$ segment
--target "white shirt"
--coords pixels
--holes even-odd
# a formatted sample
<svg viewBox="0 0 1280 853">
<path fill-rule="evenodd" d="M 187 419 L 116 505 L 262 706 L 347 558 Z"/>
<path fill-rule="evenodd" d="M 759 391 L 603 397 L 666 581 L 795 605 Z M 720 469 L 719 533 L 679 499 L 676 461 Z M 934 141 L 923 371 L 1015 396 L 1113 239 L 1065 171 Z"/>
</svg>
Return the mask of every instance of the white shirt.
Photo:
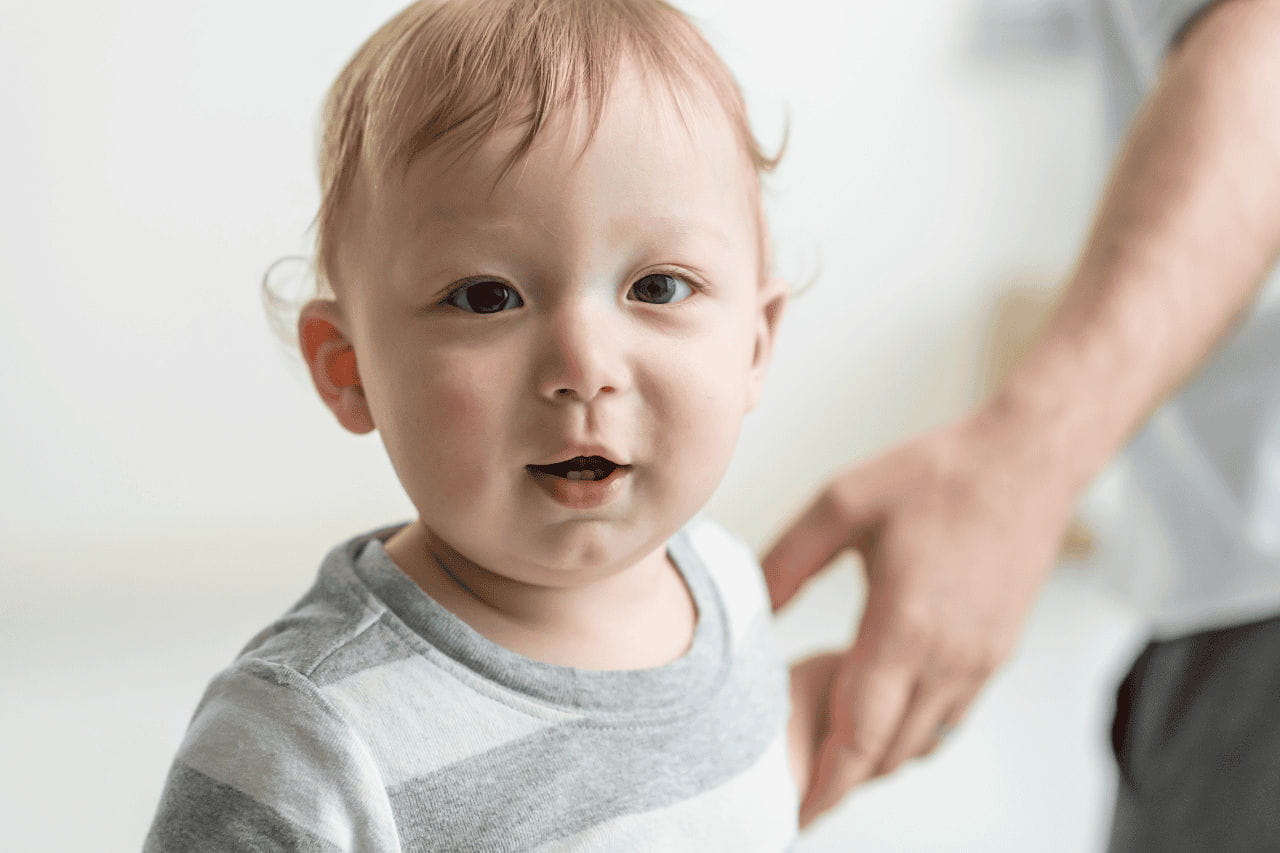
<svg viewBox="0 0 1280 853">
<path fill-rule="evenodd" d="M 1148 615 L 1158 639 L 1280 615 L 1280 271 L 1273 271 L 1251 312 L 1186 386 L 1157 412 L 1131 442 L 1118 462 L 1122 497 L 1110 524 L 1103 524 L 1100 566 Z M 1165 54 L 1185 24 L 1208 3 L 1203 0 L 1095 0 L 1112 138 L 1116 143 L 1157 77 Z"/>
</svg>

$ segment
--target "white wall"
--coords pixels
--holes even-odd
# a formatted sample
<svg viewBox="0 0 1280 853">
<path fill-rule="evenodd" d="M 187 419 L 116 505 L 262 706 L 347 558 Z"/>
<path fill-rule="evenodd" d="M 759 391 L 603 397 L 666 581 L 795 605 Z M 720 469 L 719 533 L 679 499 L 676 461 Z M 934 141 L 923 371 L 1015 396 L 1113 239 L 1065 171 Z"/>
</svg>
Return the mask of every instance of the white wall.
<svg viewBox="0 0 1280 853">
<path fill-rule="evenodd" d="M 312 151 L 318 103 L 327 85 L 362 38 L 399 7 L 399 2 L 82 0 L 68 4 L 9 4 L 0 34 L 0 160 L 9 166 L 0 213 L 0 271 L 8 310 L 0 314 L 0 674 L 6 686 L 0 698 L 0 820 L 25 849 L 135 848 L 151 815 L 165 768 L 203 684 L 253 630 L 293 601 L 329 544 L 409 512 L 376 437 L 344 434 L 315 399 L 294 359 L 273 341 L 257 297 L 258 279 L 273 258 L 309 249 L 305 232 L 317 204 Z M 736 462 L 710 509 L 754 545 L 762 545 L 833 467 L 959 412 L 971 397 L 986 312 L 1000 286 L 1016 273 L 1055 278 L 1070 264 L 1101 176 L 1100 112 L 1086 61 L 974 58 L 971 3 L 700 0 L 688 3 L 744 82 L 766 145 L 778 140 L 784 110 L 790 112 L 791 146 L 769 196 L 783 272 L 818 283 L 791 305 L 763 406 L 749 420 Z M 1087 850 L 1100 836 L 1109 782 L 1100 736 L 1108 686 L 1133 640 L 1129 613 L 1075 575 L 1051 584 L 1019 657 L 980 701 L 971 724 L 936 760 L 862 793 L 804 849 L 1026 849 Z M 846 571 L 783 622 L 782 639 L 793 652 L 846 635 L 857 589 Z"/>
</svg>

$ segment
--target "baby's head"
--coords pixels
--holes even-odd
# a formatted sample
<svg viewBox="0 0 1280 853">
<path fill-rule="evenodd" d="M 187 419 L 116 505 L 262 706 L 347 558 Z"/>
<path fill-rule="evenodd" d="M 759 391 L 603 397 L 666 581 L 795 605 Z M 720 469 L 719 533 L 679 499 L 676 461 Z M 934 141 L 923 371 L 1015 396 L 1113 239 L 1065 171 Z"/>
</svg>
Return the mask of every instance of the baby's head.
<svg viewBox="0 0 1280 853">
<path fill-rule="evenodd" d="M 317 251 L 321 296 L 304 307 L 298 329 L 316 388 L 343 426 L 356 433 L 378 429 L 394 467 L 430 536 L 476 564 L 517 580 L 547 586 L 572 585 L 609 575 L 657 549 L 708 500 L 730 460 L 743 417 L 757 399 L 786 297 L 786 286 L 770 275 L 759 175 L 772 166 L 751 134 L 741 97 L 728 70 L 687 20 L 660 0 L 425 0 L 406 9 L 368 40 L 335 82 L 327 102 L 321 151 L 322 191 Z"/>
</svg>

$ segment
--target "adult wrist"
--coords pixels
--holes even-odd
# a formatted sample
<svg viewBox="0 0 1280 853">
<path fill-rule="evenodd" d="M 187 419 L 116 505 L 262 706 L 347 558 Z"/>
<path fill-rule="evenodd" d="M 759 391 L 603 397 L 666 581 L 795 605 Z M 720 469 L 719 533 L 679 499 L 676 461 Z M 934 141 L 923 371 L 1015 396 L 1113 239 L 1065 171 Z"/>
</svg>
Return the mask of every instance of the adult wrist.
<svg viewBox="0 0 1280 853">
<path fill-rule="evenodd" d="M 1110 455 L 1097 433 L 1092 431 L 1085 413 L 1072 407 L 1065 397 L 1052 393 L 1051 389 L 1024 385 L 1012 378 L 980 406 L 974 415 L 974 428 L 987 436 L 993 448 L 1010 464 L 1023 468 L 1028 481 L 1069 503 L 1074 503 L 1105 464 Z"/>
</svg>

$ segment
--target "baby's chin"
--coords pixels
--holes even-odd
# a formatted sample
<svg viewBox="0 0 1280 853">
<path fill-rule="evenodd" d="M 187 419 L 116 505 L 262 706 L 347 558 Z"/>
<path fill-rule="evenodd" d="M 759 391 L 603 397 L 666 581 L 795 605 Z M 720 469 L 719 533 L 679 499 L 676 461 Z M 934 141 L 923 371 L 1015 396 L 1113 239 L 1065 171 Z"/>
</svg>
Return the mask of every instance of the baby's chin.
<svg viewBox="0 0 1280 853">
<path fill-rule="evenodd" d="M 600 580 L 630 569 L 662 548 L 671 534 L 647 528 L 642 531 L 633 526 L 606 520 L 596 520 L 563 525 L 562 529 L 545 532 L 520 546 L 510 549 L 510 560 L 495 560 L 495 565 L 507 564 L 503 571 L 507 576 L 531 584 L 563 588 L 580 586 Z"/>
<path fill-rule="evenodd" d="M 652 523 L 597 519 L 544 526 L 534 530 L 489 531 L 479 536 L 464 534 L 449 538 L 447 531 L 433 530 L 430 535 L 430 548 L 447 561 L 463 561 L 479 574 L 488 575 L 495 581 L 504 580 L 535 587 L 565 589 L 582 587 L 622 573 L 648 560 L 660 559 L 666 542 L 679 528 L 680 524 L 672 522 L 669 530 L 656 528 Z"/>
</svg>

